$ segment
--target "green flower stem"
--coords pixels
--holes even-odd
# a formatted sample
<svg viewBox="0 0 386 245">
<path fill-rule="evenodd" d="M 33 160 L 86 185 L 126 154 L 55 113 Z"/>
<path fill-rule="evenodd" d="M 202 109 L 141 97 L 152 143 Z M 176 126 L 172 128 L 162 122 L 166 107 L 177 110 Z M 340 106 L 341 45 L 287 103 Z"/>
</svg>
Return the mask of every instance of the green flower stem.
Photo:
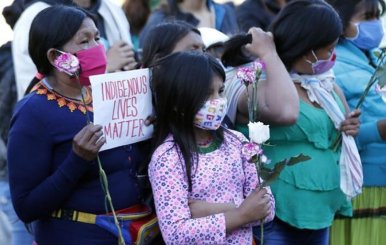
<svg viewBox="0 0 386 245">
<path fill-rule="evenodd" d="M 364 92 L 358 101 L 358 102 L 355 108 L 357 109 L 361 106 L 364 101 L 365 98 L 369 92 L 372 86 L 376 83 L 379 78 L 378 76 L 377 76 L 380 69 L 383 68 L 384 62 L 385 62 L 385 58 L 386 56 L 384 51 L 383 50 L 378 59 L 378 64 L 375 71 L 372 75 L 368 83 Z"/>
<path fill-rule="evenodd" d="M 260 190 L 265 187 L 264 186 L 261 182 L 260 179 L 260 171 L 262 168 L 261 157 L 262 156 L 258 155 L 257 162 L 256 161 L 255 165 L 257 172 L 258 180 L 259 190 Z M 264 225 L 263 223 L 264 219 L 260 219 L 260 245 L 263 245 L 264 243 Z"/>
<path fill-rule="evenodd" d="M 261 232 L 260 240 L 260 244 L 263 245 L 264 243 L 264 228 L 263 219 L 261 219 L 260 222 L 261 222 L 260 225 L 260 234 Z"/>
<path fill-rule="evenodd" d="M 341 143 L 342 139 L 342 134 L 339 130 L 338 134 L 333 143 L 332 146 L 333 151 L 336 152 Z"/>
<path fill-rule="evenodd" d="M 379 71 L 382 67 L 385 61 L 385 58 L 386 56 L 384 51 L 383 50 L 378 59 L 378 64 L 367 85 L 363 93 L 359 99 L 356 106 L 355 105 L 355 109 L 359 109 L 362 104 L 363 103 L 371 88 L 379 79 L 378 74 Z M 342 134 L 340 131 L 337 137 L 334 141 L 332 145 L 332 149 L 335 151 L 336 151 L 341 143 L 342 139 Z"/>
<path fill-rule="evenodd" d="M 116 215 L 115 210 L 113 206 L 111 197 L 108 186 L 108 182 L 107 177 L 104 170 L 103 171 L 102 165 L 100 159 L 98 154 L 97 159 L 99 171 L 99 174 L 102 181 L 101 182 L 102 188 L 104 192 L 111 211 L 112 211 L 114 222 L 117 228 L 118 232 L 118 244 L 121 245 L 125 245 L 125 243 L 120 226 Z"/>
<path fill-rule="evenodd" d="M 119 224 L 118 219 L 116 215 L 115 210 L 112 203 L 112 199 L 109 190 L 107 177 L 101 163 L 99 156 L 99 154 L 98 153 L 96 158 L 98 165 L 99 171 L 99 175 L 102 189 L 105 195 L 105 198 L 107 202 L 107 204 L 105 203 L 107 213 L 110 207 L 110 209 L 113 215 L 114 222 L 117 228 L 118 232 L 118 245 L 125 245 L 125 242 L 122 233 L 121 228 Z M 87 112 L 87 109 L 85 100 L 83 95 L 82 86 L 81 89 L 81 96 L 83 105 L 86 111 L 85 114 L 87 124 L 91 124 L 91 121 Z M 77 74 L 76 77 L 79 83 L 79 78 Z"/>
</svg>

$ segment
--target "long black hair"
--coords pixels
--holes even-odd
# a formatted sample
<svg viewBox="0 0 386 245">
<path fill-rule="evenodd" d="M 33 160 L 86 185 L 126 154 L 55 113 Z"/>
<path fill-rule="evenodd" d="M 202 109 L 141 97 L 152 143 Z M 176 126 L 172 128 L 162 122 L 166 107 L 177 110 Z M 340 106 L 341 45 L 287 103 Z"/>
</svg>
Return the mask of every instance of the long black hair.
<svg viewBox="0 0 386 245">
<path fill-rule="evenodd" d="M 223 51 L 224 49 L 221 59 L 222 62 L 225 67 L 231 66 L 232 67 L 236 67 L 250 62 L 254 59 L 244 51 L 244 46 L 247 44 L 252 42 L 252 35 L 250 34 L 237 34 L 230 38 L 228 41 L 224 42 L 223 47 L 224 45 Z"/>
<path fill-rule="evenodd" d="M 60 5 L 56 5 L 42 10 L 34 19 L 31 25 L 29 36 L 29 44 L 28 48 L 30 56 L 36 67 L 39 73 L 45 76 L 51 74 L 53 67 L 47 57 L 47 51 L 52 48 L 61 49 L 77 33 L 85 18 L 90 18 L 94 21 L 94 16 L 82 9 L 77 7 Z M 38 78 L 34 78 L 27 89 L 26 95 L 39 80 Z"/>
<path fill-rule="evenodd" d="M 168 21 L 155 26 L 149 30 L 146 36 L 146 41 L 143 47 L 143 53 L 142 64 L 145 68 L 151 66 L 153 62 L 171 53 L 178 42 L 191 32 L 198 33 L 196 34 L 201 35 L 197 28 L 186 22 L 182 21 Z"/>
<path fill-rule="evenodd" d="M 198 52 L 178 52 L 165 57 L 157 62 L 153 69 L 153 79 L 156 85 L 154 88 L 156 94 L 157 100 L 155 107 L 157 118 L 153 140 L 155 149 L 163 143 L 170 133 L 174 139 L 174 146 L 182 156 L 181 163 L 184 164 L 186 171 L 189 188 L 191 191 L 191 170 L 197 159 L 197 149 L 193 123 L 196 114 L 204 104 L 209 97 L 213 78 L 216 75 L 220 77 L 225 81 L 225 73 L 218 61 L 214 58 L 206 54 Z M 215 136 L 223 140 L 223 131 L 221 128 L 213 132 Z"/>
<path fill-rule="evenodd" d="M 343 30 L 341 21 L 335 10 L 327 3 L 321 0 L 299 0 L 288 3 L 279 13 L 271 25 L 270 29 L 273 34 L 277 51 L 281 59 L 288 69 L 291 69 L 294 62 L 309 51 L 324 47 L 332 43 L 339 38 Z"/>
</svg>

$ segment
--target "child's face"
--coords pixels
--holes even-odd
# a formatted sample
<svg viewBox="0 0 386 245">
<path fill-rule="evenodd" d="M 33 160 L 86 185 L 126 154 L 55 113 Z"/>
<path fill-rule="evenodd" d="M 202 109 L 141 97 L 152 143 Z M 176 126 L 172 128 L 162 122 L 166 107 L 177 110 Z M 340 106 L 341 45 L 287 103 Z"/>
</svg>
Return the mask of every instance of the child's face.
<svg viewBox="0 0 386 245">
<path fill-rule="evenodd" d="M 217 99 L 225 96 L 223 95 L 224 87 L 224 83 L 221 77 L 215 74 L 212 80 L 212 85 L 210 91 L 209 90 L 210 95 L 208 99 L 209 100 Z"/>
</svg>

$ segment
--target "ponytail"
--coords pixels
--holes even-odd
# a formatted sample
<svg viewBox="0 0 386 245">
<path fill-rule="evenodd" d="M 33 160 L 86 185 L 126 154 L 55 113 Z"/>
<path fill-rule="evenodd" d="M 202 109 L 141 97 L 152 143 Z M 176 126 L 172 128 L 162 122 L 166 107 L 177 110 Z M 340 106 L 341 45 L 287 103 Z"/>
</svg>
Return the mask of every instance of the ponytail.
<svg viewBox="0 0 386 245">
<path fill-rule="evenodd" d="M 253 61 L 253 58 L 249 56 L 243 51 L 243 47 L 247 44 L 252 42 L 252 35 L 250 34 L 239 34 L 234 36 L 224 43 L 224 52 L 221 58 L 222 63 L 226 67 L 230 66 L 235 67 L 248 63 Z"/>
</svg>

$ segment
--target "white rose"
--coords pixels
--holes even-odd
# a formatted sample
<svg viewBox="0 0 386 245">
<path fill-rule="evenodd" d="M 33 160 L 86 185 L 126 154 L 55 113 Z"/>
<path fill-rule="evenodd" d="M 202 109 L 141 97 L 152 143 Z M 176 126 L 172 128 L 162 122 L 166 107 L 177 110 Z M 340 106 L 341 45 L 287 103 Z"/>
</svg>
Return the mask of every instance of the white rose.
<svg viewBox="0 0 386 245">
<path fill-rule="evenodd" d="M 254 122 L 256 123 L 249 122 L 248 126 L 249 130 L 249 137 L 252 142 L 259 144 L 261 144 L 267 141 L 270 137 L 269 125 L 264 125 L 263 123 L 259 122 Z"/>
</svg>

